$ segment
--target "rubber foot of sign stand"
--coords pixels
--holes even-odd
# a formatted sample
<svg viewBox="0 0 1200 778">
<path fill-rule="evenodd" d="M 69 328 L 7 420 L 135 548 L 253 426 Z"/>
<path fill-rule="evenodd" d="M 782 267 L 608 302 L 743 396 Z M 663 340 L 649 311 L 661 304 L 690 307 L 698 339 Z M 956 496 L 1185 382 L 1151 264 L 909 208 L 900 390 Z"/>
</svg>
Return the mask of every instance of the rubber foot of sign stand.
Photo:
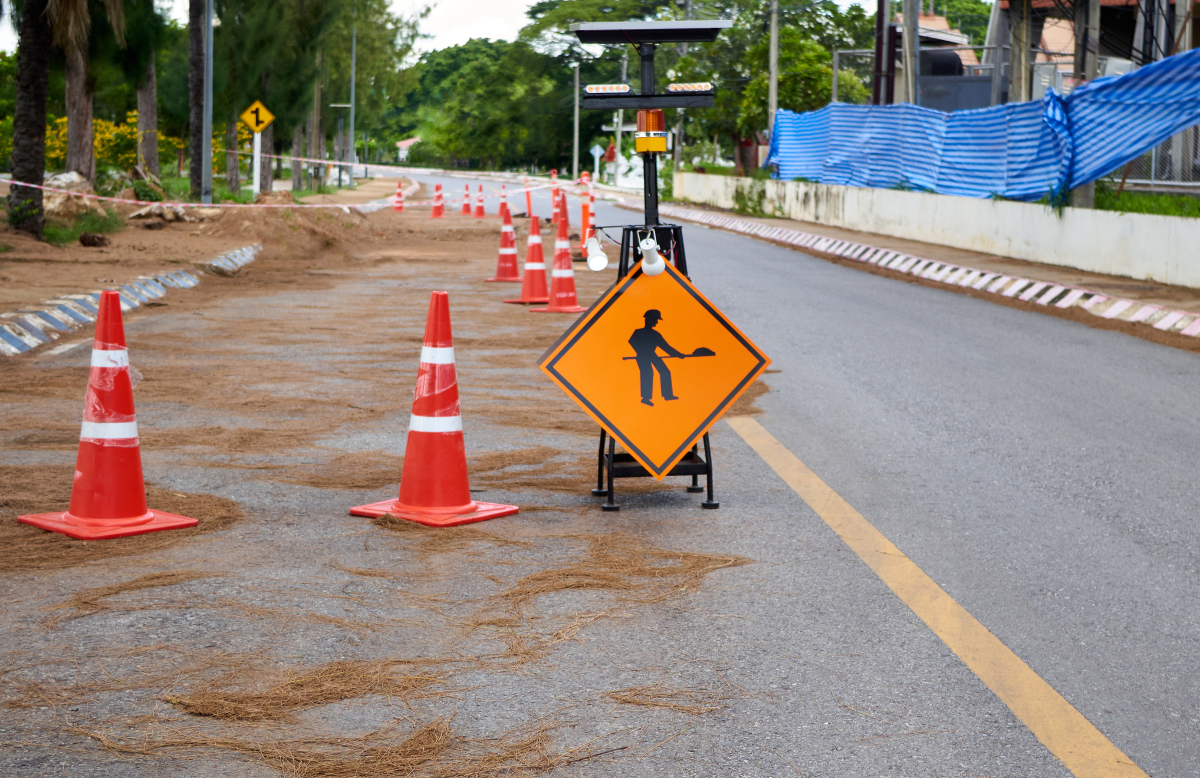
<svg viewBox="0 0 1200 778">
<path fill-rule="evenodd" d="M 61 512 L 18 516 L 18 522 L 46 530 L 63 534 L 69 537 L 82 540 L 95 540 L 119 538 L 159 531 L 188 528 L 199 524 L 196 519 L 159 511 L 148 511 L 149 520 L 132 519 L 90 520 L 91 526 L 69 519 L 67 512 Z"/>
<path fill-rule="evenodd" d="M 706 491 L 706 487 L 702 486 L 690 486 L 686 487 L 686 493 L 702 493 Z"/>
<path fill-rule="evenodd" d="M 701 507 L 705 509 L 717 509 L 720 507 L 720 503 L 717 501 L 706 501 L 701 503 Z"/>
<path fill-rule="evenodd" d="M 465 514 L 450 514 L 418 513 L 396 510 L 397 499 L 385 501 L 351 508 L 349 512 L 353 515 L 377 518 L 386 514 L 431 527 L 452 527 L 516 514 L 520 509 L 516 506 L 480 502 L 476 502 L 476 510 Z"/>
<path fill-rule="evenodd" d="M 608 489 L 592 489 L 590 493 L 594 496 L 601 497 L 608 495 Z"/>
<path fill-rule="evenodd" d="M 620 505 L 614 505 L 602 504 L 601 507 L 603 511 L 608 512 L 615 512 L 620 510 Z"/>
</svg>

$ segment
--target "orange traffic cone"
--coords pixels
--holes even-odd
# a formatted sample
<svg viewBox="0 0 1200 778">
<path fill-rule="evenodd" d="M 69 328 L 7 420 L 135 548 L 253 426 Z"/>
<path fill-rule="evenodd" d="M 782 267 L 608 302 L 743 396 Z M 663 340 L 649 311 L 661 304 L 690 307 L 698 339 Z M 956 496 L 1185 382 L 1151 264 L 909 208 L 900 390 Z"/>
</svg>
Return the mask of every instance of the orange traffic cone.
<svg viewBox="0 0 1200 778">
<path fill-rule="evenodd" d="M 524 268 L 523 283 L 521 297 L 517 299 L 504 300 L 505 303 L 526 304 L 544 304 L 549 302 L 546 280 L 544 258 L 539 225 L 537 217 L 531 217 L 530 222 L 530 230 L 527 242 L 527 253 Z"/>
<path fill-rule="evenodd" d="M 461 211 L 462 215 L 470 216 L 472 214 L 471 203 L 471 197 L 469 184 L 464 184 L 464 191 L 462 207 Z"/>
<path fill-rule="evenodd" d="M 552 211 L 551 224 L 557 224 L 559 216 L 559 210 L 558 205 L 560 193 L 557 183 L 557 170 L 553 168 L 550 172 L 551 186 L 551 209 Z"/>
<path fill-rule="evenodd" d="M 527 207 L 526 214 L 529 218 L 534 216 L 534 214 L 532 206 L 531 191 L 527 177 L 523 177 L 523 185 Z"/>
<path fill-rule="evenodd" d="M 387 514 L 429 526 L 448 527 L 515 514 L 519 507 L 473 501 L 470 494 L 457 384 L 448 297 L 446 292 L 434 291 L 431 298 L 402 472 L 398 499 L 355 507 L 349 511 L 353 515 L 376 517 Z"/>
<path fill-rule="evenodd" d="M 587 192 L 582 199 L 581 214 L 581 244 L 586 243 L 591 225 L 591 218 L 594 208 L 594 197 L 589 174 L 585 172 L 582 175 L 583 184 L 587 188 Z"/>
<path fill-rule="evenodd" d="M 491 282 L 521 282 L 522 279 L 517 264 L 515 242 L 515 235 L 510 214 L 504 209 L 503 214 L 503 221 L 496 276 L 485 280 Z"/>
<path fill-rule="evenodd" d="M 431 210 L 431 218 L 444 218 L 444 204 L 441 184 L 436 184 L 433 202 Z"/>
<path fill-rule="evenodd" d="M 499 214 L 502 218 L 509 210 L 506 192 L 506 185 L 502 184 L 499 202 Z"/>
<path fill-rule="evenodd" d="M 477 218 L 485 218 L 486 216 L 484 201 L 483 187 L 479 184 L 474 216 Z"/>
<path fill-rule="evenodd" d="M 403 212 L 404 208 L 404 200 L 403 185 L 402 180 L 397 182 L 397 188 L 393 206 L 394 212 Z"/>
<path fill-rule="evenodd" d="M 130 373 L 118 292 L 106 291 L 101 294 L 79 447 L 69 509 L 63 512 L 18 516 L 19 522 L 83 540 L 110 539 L 158 531 L 196 526 L 197 519 L 147 509 Z"/>
<path fill-rule="evenodd" d="M 570 246 L 568 238 L 568 225 L 566 196 L 559 200 L 560 216 L 557 227 L 557 233 L 549 299 L 550 303 L 548 307 L 530 309 L 531 312 L 544 312 L 577 313 L 587 309 L 578 305 L 574 279 Z"/>
</svg>

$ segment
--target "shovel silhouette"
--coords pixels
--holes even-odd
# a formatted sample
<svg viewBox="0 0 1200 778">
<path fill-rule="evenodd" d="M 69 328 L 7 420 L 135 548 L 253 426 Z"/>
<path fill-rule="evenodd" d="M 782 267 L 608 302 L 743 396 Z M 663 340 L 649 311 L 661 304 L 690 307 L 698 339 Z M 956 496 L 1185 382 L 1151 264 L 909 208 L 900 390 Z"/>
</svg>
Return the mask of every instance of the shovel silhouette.
<svg viewBox="0 0 1200 778">
<path fill-rule="evenodd" d="M 673 358 L 698 357 L 715 356 L 715 351 L 705 347 L 701 347 L 694 350 L 691 354 L 678 357 L 672 356 L 661 357 L 664 359 Z M 628 356 L 623 358 L 623 360 L 634 360 L 638 358 L 635 356 Z"/>
</svg>

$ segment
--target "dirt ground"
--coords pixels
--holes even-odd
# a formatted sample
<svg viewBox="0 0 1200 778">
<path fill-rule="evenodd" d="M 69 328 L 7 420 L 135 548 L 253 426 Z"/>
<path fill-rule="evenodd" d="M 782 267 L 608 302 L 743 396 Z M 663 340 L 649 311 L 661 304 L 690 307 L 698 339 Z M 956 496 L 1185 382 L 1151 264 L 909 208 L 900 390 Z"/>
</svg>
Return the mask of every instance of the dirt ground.
<svg viewBox="0 0 1200 778">
<path fill-rule="evenodd" d="M 366 216 L 335 211 L 241 213 L 158 232 L 131 229 L 116 235 L 110 255 L 79 248 L 36 252 L 17 238 L 2 265 L 5 305 L 87 287 L 89 281 L 145 272 L 261 240 L 264 254 L 235 277 L 209 277 L 197 288 L 168 296 L 166 308 L 139 309 L 125 316 L 131 360 L 144 377 L 135 390 L 150 507 L 197 517 L 197 529 L 86 544 L 15 523 L 20 513 L 62 510 L 67 503 L 88 369 L 87 330 L 73 334 L 82 346 L 53 356 L 35 353 L 6 361 L 0 389 L 0 577 L 7 608 L 0 622 L 0 775 L 440 776 L 529 775 L 654 752 L 680 727 L 748 695 L 717 672 L 652 673 L 652 679 L 593 688 L 513 709 L 532 677 L 569 670 L 574 647 L 588 630 L 621 629 L 646 608 L 670 616 L 689 595 L 752 560 L 736 554 L 661 545 L 626 531 L 592 528 L 596 427 L 532 364 L 574 317 L 539 314 L 499 302 L 520 286 L 482 283 L 495 267 L 500 221 L 383 211 Z M 520 519 L 435 531 L 404 522 L 349 517 L 348 507 L 395 496 L 430 290 L 449 290 L 473 492 L 481 499 L 521 505 Z M 693 505 L 678 479 L 621 483 L 623 495 L 670 494 Z M 576 264 L 581 303 L 587 305 L 615 280 L 615 272 L 591 273 Z M 735 411 L 751 414 L 762 384 Z"/>
</svg>

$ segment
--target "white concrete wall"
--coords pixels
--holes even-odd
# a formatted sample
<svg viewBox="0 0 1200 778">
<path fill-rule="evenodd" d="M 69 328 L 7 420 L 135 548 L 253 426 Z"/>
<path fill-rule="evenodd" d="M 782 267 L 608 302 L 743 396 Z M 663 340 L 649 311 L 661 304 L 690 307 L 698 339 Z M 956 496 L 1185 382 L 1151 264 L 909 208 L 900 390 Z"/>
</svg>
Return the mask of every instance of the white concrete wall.
<svg viewBox="0 0 1200 778">
<path fill-rule="evenodd" d="M 674 193 L 680 199 L 727 209 L 736 208 L 739 190 L 743 201 L 760 202 L 766 214 L 1090 271 L 1190 287 L 1200 288 L 1200 219 L 1066 208 L 1060 216 L 1044 205 L 882 189 L 777 181 L 756 182 L 750 179 L 680 172 L 675 178 Z"/>
</svg>

